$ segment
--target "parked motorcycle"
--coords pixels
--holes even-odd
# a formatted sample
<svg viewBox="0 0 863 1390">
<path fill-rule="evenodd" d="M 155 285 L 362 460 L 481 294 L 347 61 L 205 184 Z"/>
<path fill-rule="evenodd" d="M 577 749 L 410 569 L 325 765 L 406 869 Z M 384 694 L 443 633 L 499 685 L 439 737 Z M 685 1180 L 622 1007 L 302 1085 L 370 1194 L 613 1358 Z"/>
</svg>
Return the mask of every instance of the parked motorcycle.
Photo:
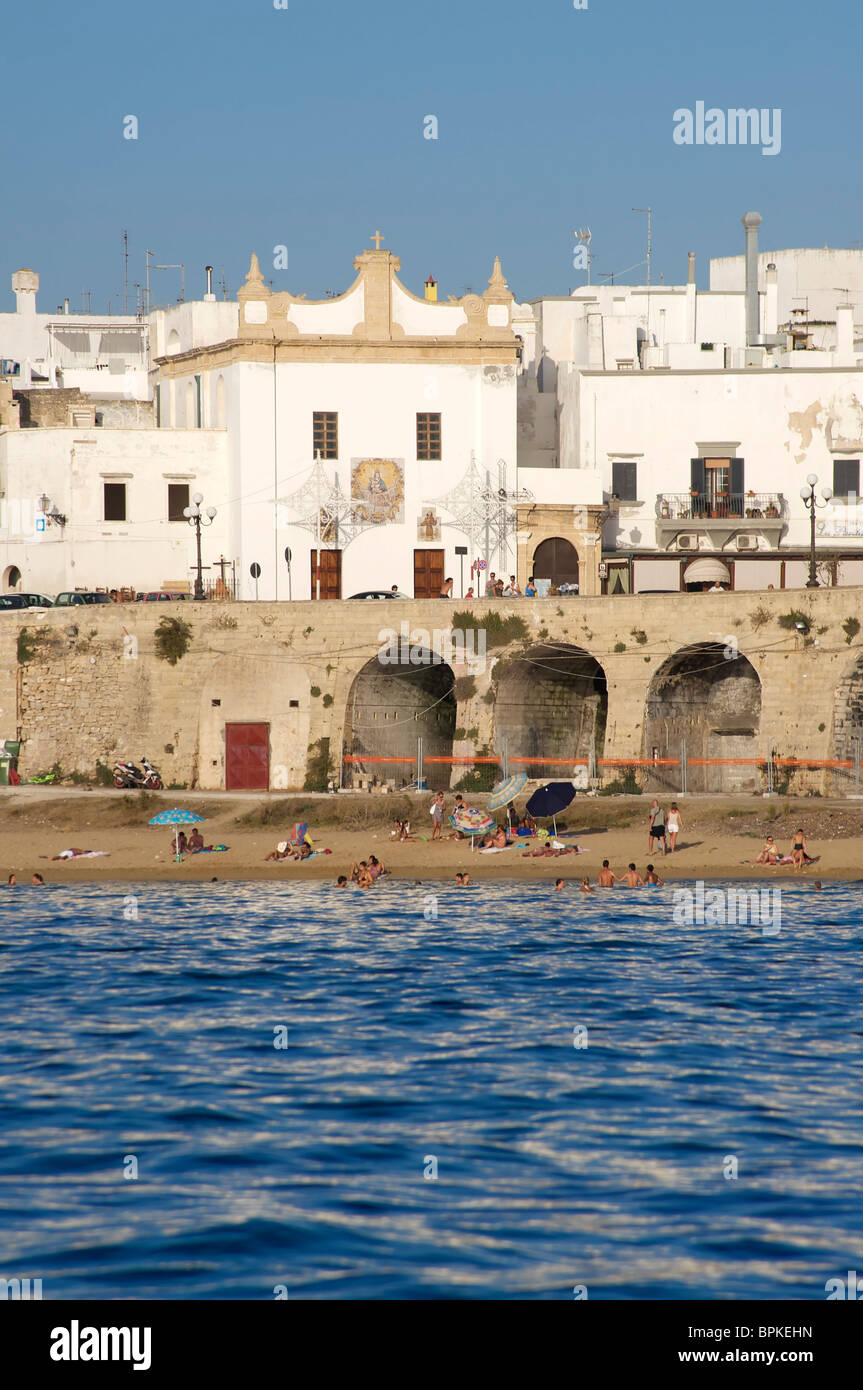
<svg viewBox="0 0 863 1390">
<path fill-rule="evenodd" d="M 120 789 L 135 789 L 158 790 L 162 789 L 163 783 L 156 769 L 146 757 L 141 757 L 142 768 L 131 762 L 115 761 L 113 772 L 113 785 Z"/>
</svg>

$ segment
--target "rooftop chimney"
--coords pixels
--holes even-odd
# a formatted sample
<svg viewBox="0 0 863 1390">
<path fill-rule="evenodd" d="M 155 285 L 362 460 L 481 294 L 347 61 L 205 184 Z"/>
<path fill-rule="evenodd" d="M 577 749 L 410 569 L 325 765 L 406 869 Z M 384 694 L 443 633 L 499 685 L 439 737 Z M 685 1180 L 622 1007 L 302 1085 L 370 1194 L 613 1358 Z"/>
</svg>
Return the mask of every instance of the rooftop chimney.
<svg viewBox="0 0 863 1390">
<path fill-rule="evenodd" d="M 425 284 L 425 299 L 428 301 L 437 301 L 437 282 L 431 274 Z"/>
<path fill-rule="evenodd" d="M 207 289 L 204 298 L 206 302 L 215 302 L 216 298 L 212 291 L 212 281 L 213 267 L 208 265 L 204 267 L 207 279 Z"/>
<path fill-rule="evenodd" d="M 16 313 L 36 314 L 36 296 L 39 286 L 39 274 L 27 268 L 22 268 L 12 274 L 12 289 L 16 296 Z"/>
<path fill-rule="evenodd" d="M 690 251 L 688 255 L 688 280 L 686 288 L 686 342 L 694 345 L 696 338 L 696 296 L 695 273 L 695 253 Z"/>
<path fill-rule="evenodd" d="M 758 345 L 759 331 L 758 266 L 758 228 L 763 220 L 758 212 L 747 212 L 741 220 L 746 232 L 745 269 L 745 301 L 746 345 L 750 347 Z"/>
</svg>

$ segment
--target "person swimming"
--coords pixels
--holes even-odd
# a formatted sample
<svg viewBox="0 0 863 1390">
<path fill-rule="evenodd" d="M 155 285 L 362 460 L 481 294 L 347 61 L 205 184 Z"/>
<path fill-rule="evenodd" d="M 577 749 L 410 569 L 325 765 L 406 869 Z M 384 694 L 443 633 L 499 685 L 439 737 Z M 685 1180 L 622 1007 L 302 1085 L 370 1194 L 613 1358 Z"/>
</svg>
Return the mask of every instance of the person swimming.
<svg viewBox="0 0 863 1390">
<path fill-rule="evenodd" d="M 653 864 L 648 864 L 646 870 L 645 881 L 645 886 L 664 886 L 664 882 L 655 871 Z"/>
<path fill-rule="evenodd" d="M 589 876 L 583 876 L 581 882 L 580 891 L 583 893 L 592 893 L 594 890 L 590 884 Z"/>
<path fill-rule="evenodd" d="M 555 882 L 555 892 L 560 892 L 564 889 L 565 880 L 561 878 L 557 878 Z"/>
<path fill-rule="evenodd" d="M 609 867 L 609 859 L 604 859 L 598 877 L 598 886 L 605 888 L 613 888 L 614 886 L 616 877 Z"/>
</svg>

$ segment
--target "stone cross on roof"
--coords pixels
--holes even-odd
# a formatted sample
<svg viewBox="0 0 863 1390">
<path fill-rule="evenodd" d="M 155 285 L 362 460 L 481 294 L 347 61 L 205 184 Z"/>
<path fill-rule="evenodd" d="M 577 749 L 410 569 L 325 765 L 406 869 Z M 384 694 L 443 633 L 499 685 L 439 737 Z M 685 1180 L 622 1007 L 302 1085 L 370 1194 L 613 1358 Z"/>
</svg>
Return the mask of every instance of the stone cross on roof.
<svg viewBox="0 0 863 1390">
<path fill-rule="evenodd" d="M 380 250 L 380 241 L 385 240 L 385 236 L 378 231 L 369 239 L 376 241 L 375 242 L 377 250 Z"/>
</svg>

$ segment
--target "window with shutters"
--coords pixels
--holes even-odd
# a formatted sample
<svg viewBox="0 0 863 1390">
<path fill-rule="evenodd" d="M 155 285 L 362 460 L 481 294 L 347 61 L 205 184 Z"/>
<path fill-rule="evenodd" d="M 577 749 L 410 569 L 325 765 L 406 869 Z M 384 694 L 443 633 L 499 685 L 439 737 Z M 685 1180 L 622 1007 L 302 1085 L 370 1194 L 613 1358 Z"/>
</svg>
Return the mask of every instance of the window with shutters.
<svg viewBox="0 0 863 1390">
<path fill-rule="evenodd" d="M 190 505 L 189 492 L 189 484 L 172 484 L 168 483 L 168 522 L 182 522 L 187 519 L 183 516 L 184 509 Z"/>
<path fill-rule="evenodd" d="M 423 412 L 417 414 L 417 461 L 434 461 L 442 459 L 441 442 L 441 414 L 437 412 Z"/>
<path fill-rule="evenodd" d="M 313 415 L 313 455 L 323 459 L 338 459 L 338 413 L 315 411 Z"/>
<path fill-rule="evenodd" d="M 612 491 L 614 496 L 621 500 L 630 501 L 637 501 L 637 463 L 630 461 L 613 461 L 612 466 Z"/>
<path fill-rule="evenodd" d="M 127 520 L 126 509 L 126 483 L 104 483 L 104 521 L 123 521 Z"/>
<path fill-rule="evenodd" d="M 859 497 L 859 477 L 860 465 L 859 460 L 833 459 L 833 492 L 835 496 L 845 498 L 852 496 Z"/>
</svg>

